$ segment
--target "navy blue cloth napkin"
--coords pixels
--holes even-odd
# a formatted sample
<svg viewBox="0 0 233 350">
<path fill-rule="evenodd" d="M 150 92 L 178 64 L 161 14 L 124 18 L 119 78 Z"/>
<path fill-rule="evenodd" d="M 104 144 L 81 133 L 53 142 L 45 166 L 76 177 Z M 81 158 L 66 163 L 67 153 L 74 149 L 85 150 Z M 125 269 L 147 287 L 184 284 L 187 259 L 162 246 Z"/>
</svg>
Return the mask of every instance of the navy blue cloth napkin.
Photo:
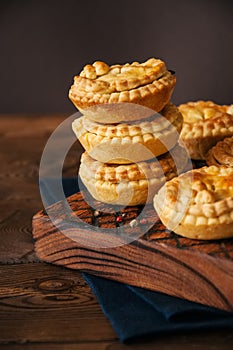
<svg viewBox="0 0 233 350">
<path fill-rule="evenodd" d="M 84 273 L 83 276 L 96 296 L 99 303 L 105 315 L 109 319 L 119 338 L 123 342 L 130 342 L 145 338 L 168 333 L 202 330 L 221 329 L 233 329 L 233 313 L 223 311 L 196 303 L 163 294 L 158 292 L 154 292 L 144 289 L 127 285 Z"/>
<path fill-rule="evenodd" d="M 97 299 L 104 313 L 111 323 L 117 334 L 121 342 L 131 342 L 153 336 L 170 333 L 200 330 L 223 329 L 233 329 L 233 313 L 224 311 L 174 297 L 169 296 L 165 294 L 131 286 L 102 278 L 83 273 L 83 276 L 91 288 Z M 77 179 L 63 179 L 63 185 L 64 191 L 67 196 L 74 193 L 78 190 Z M 46 182 L 41 181 L 40 185 L 44 187 L 43 192 L 46 188 L 49 203 L 58 198 L 54 198 L 51 190 L 54 184 L 53 179 L 50 183 L 47 178 Z"/>
<path fill-rule="evenodd" d="M 111 323 L 117 334 L 121 342 L 127 343 L 154 336 L 170 333 L 200 330 L 223 329 L 233 329 L 233 313 L 223 311 L 196 303 L 170 296 L 161 293 L 127 285 L 113 281 L 83 273 L 83 277 L 87 282 L 96 296 L 99 303 L 104 313 Z"/>
</svg>

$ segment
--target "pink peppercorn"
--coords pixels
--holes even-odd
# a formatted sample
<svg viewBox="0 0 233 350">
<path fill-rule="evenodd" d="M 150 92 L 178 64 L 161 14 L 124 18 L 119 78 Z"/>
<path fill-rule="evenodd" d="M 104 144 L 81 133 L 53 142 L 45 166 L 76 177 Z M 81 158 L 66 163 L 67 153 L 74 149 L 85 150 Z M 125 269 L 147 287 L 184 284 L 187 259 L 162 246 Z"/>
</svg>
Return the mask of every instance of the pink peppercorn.
<svg viewBox="0 0 233 350">
<path fill-rule="evenodd" d="M 116 221 L 119 223 L 121 223 L 123 220 L 122 216 L 117 216 Z"/>
</svg>

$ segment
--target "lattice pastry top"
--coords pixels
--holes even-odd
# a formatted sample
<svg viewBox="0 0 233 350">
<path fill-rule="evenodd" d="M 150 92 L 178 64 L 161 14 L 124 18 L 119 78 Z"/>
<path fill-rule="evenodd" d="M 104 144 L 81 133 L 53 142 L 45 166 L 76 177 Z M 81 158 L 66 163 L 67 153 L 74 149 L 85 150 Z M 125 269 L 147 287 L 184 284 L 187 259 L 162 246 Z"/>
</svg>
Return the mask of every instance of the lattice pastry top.
<svg viewBox="0 0 233 350">
<path fill-rule="evenodd" d="M 183 104 L 178 107 L 183 116 L 184 120 L 183 126 L 181 134 L 181 138 L 185 143 L 190 153 L 190 156 L 195 159 L 204 159 L 206 154 L 209 149 L 222 139 L 233 135 L 233 105 L 227 106 L 225 105 L 221 106 L 209 101 L 199 101 L 195 102 L 188 102 L 187 104 Z"/>
<path fill-rule="evenodd" d="M 163 178 L 164 176 L 169 179 L 179 174 L 187 166 L 188 158 L 187 153 L 185 149 L 178 145 L 169 152 L 157 158 L 155 158 L 149 161 L 144 161 L 136 163 L 126 164 L 122 165 L 110 164 L 106 164 L 93 159 L 89 156 L 87 152 L 83 152 L 81 159 L 82 166 L 85 165 L 85 177 L 89 178 L 93 178 L 97 181 L 117 183 L 122 182 L 136 181 L 153 179 L 154 178 Z"/>
<path fill-rule="evenodd" d="M 179 109 L 183 115 L 185 123 L 192 124 L 209 121 L 212 118 L 222 117 L 222 115 L 227 113 L 228 114 L 233 115 L 233 105 L 218 105 L 211 101 L 199 101 L 195 102 L 189 102 L 185 104 L 180 104 Z"/>
<path fill-rule="evenodd" d="M 81 72 L 80 75 L 75 77 L 76 82 L 80 82 L 80 88 L 88 92 L 94 91 L 95 92 L 111 93 L 116 92 L 127 91 L 152 82 L 160 77 L 165 73 L 166 69 L 165 63 L 158 59 L 152 58 L 143 63 L 133 62 L 132 64 L 116 65 L 109 66 L 105 63 L 100 61 L 94 62 L 93 65 L 87 64 Z"/>
<path fill-rule="evenodd" d="M 87 189 L 94 198 L 105 203 L 112 203 L 122 205 L 138 205 L 148 203 L 152 203 L 154 195 L 158 190 L 166 181 L 171 179 L 181 173 L 188 166 L 188 159 L 186 151 L 178 145 L 169 152 L 159 157 L 146 162 L 144 161 L 122 165 L 116 164 L 108 164 L 95 160 L 89 156 L 87 152 L 83 153 L 79 170 L 79 175 Z"/>
<path fill-rule="evenodd" d="M 166 183 L 154 199 L 154 205 L 161 219 L 168 228 L 172 229 L 177 233 L 190 238 L 207 239 L 214 239 L 225 238 L 233 236 L 233 167 L 222 167 L 210 166 L 190 171 L 179 176 Z"/>
<path fill-rule="evenodd" d="M 138 114 L 133 111 L 130 113 L 126 110 L 116 110 L 106 114 L 102 110 L 88 109 L 91 107 L 102 104 L 125 102 L 139 104 L 151 108 L 156 111 L 160 111 L 170 99 L 176 80 L 175 76 L 171 72 L 167 70 L 165 63 L 159 59 L 152 58 L 142 63 L 136 62 L 123 64 L 123 65 L 118 64 L 110 66 L 103 62 L 99 61 L 86 65 L 83 69 L 80 74 L 74 77 L 74 83 L 70 89 L 69 96 L 78 109 L 92 119 L 97 121 L 118 122 L 122 120 L 137 120 L 144 117 L 142 112 Z"/>
</svg>

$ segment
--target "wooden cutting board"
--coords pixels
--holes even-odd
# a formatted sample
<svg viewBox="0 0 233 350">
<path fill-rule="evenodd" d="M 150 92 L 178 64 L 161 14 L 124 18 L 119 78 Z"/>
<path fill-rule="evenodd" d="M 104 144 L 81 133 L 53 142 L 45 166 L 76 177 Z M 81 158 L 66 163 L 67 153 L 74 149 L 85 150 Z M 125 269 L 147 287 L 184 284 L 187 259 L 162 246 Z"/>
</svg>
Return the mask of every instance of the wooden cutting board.
<svg viewBox="0 0 233 350">
<path fill-rule="evenodd" d="M 68 203 L 73 212 L 67 211 L 64 202 L 59 202 L 33 216 L 33 234 L 35 242 L 36 255 L 43 261 L 70 268 L 85 271 L 95 275 L 160 292 L 233 312 L 233 239 L 214 241 L 208 241 L 192 240 L 181 237 L 167 230 L 161 223 L 152 206 L 143 208 L 143 214 L 144 222 L 133 228 L 128 225 L 133 219 L 137 218 L 142 208 L 138 206 L 121 208 L 103 204 L 87 197 L 81 192 L 68 197 Z M 117 227 L 122 232 L 129 236 L 136 232 L 139 237 L 142 231 L 142 236 L 127 244 L 122 245 L 120 234 L 111 236 L 104 231 Z M 51 221 L 47 213 L 54 216 L 56 227 Z M 117 221 L 118 216 L 122 216 L 122 223 Z M 93 208 L 98 209 L 99 213 L 95 212 Z M 77 226 L 77 216 L 79 221 Z"/>
</svg>

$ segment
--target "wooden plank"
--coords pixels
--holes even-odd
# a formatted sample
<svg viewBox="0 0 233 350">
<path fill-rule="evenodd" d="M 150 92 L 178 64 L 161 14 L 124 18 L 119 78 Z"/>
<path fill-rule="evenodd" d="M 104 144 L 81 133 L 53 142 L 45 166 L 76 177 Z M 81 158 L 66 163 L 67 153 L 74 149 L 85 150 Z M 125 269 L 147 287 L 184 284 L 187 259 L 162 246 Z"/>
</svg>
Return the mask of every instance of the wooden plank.
<svg viewBox="0 0 233 350">
<path fill-rule="evenodd" d="M 215 333 L 206 331 L 198 333 L 192 333 L 178 334 L 174 335 L 170 334 L 169 337 L 166 335 L 162 335 L 156 339 L 151 338 L 150 341 L 140 342 L 129 346 L 117 343 L 112 344 L 108 349 L 115 350 L 124 350 L 128 349 L 141 350 L 153 350 L 157 349 L 162 350 L 185 350 L 190 349 L 207 350 L 232 350 L 232 345 L 233 337 L 232 332 L 218 331 Z"/>
<path fill-rule="evenodd" d="M 0 271 L 0 278 L 1 282 L 0 289 L 0 342 L 57 342 L 90 342 L 116 340 L 116 335 L 109 323 L 101 311 L 100 307 L 87 284 L 84 281 L 78 271 L 73 271 L 63 268 L 40 263 L 33 263 L 17 265 L 1 266 Z"/>
<path fill-rule="evenodd" d="M 46 117 L 41 118 L 19 117 L 11 118 L 1 118 L 1 128 L 2 136 L 0 140 L 0 146 L 1 150 L 0 157 L 1 168 L 0 181 L 0 210 L 1 214 L 0 221 L 0 263 L 17 263 L 39 261 L 35 254 L 31 231 L 32 231 L 31 219 L 33 215 L 43 207 L 40 197 L 38 182 L 38 169 L 41 155 L 49 134 L 64 118 L 60 117 L 48 118 L 49 122 L 47 128 L 39 128 L 39 124 L 44 125 Z M 64 176 L 76 176 L 77 170 L 77 164 L 83 149 L 77 141 L 71 148 L 68 153 L 64 163 L 63 172 Z"/>
<path fill-rule="evenodd" d="M 38 176 L 39 165 L 41 156 L 48 137 L 44 137 L 38 138 L 29 137 L 23 140 L 21 137 L 17 138 L 14 138 L 14 142 L 13 140 L 8 138 L 4 138 L 0 139 L 0 145 L 1 151 L 0 155 L 1 169 L 0 179 L 12 179 L 16 181 L 19 179 L 24 179 L 31 182 L 30 178 L 34 178 L 36 180 Z M 68 177 L 77 174 L 77 169 L 79 162 L 80 157 L 83 149 L 79 143 L 75 142 L 71 147 L 64 161 L 63 170 L 63 176 Z"/>
<path fill-rule="evenodd" d="M 42 342 L 38 343 L 32 343 L 26 342 L 22 344 L 16 344 L 12 343 L 4 344 L 0 344 L 0 350 L 49 350 L 107 350 L 152 350 L 156 349 L 163 350 L 185 350 L 190 349 L 207 350 L 231 350 L 232 348 L 233 335 L 231 331 L 226 331 L 222 330 L 213 332 L 208 331 L 197 333 L 186 332 L 185 334 L 166 335 L 161 335 L 155 339 L 156 338 L 151 338 L 144 341 L 133 343 L 129 345 L 122 344 L 118 341 L 85 342 L 62 342 L 46 343 Z"/>
<path fill-rule="evenodd" d="M 17 180 L 17 178 L 27 178 L 31 177 L 35 179 L 38 178 L 38 170 L 41 156 L 43 150 L 50 135 L 55 129 L 65 118 L 64 116 L 50 117 L 44 116 L 40 118 L 25 117 L 21 118 L 1 118 L 0 131 L 2 135 L 0 142 L 1 154 L 0 152 L 1 171 L 0 178 L 12 178 Z M 63 176 L 69 176 L 77 174 L 77 165 L 83 150 L 83 148 L 77 140 L 70 148 L 63 165 Z"/>
<path fill-rule="evenodd" d="M 21 114 L 15 115 L 0 115 L 1 122 L 0 125 L 0 133 L 4 136 L 10 138 L 17 138 L 21 136 L 22 140 L 28 137 L 46 135 L 48 136 L 59 124 L 69 116 L 69 114 L 56 114 L 52 115 L 38 114 L 30 115 L 32 114 Z"/>
<path fill-rule="evenodd" d="M 33 199 L 29 200 L 15 199 L 11 201 L 0 201 L 0 210 L 1 214 L 0 225 L 0 262 L 1 264 L 5 263 L 6 264 L 28 262 L 39 261 L 34 251 L 34 245 L 32 237 L 32 228 L 31 219 L 35 211 L 40 208 L 42 204 L 40 200 Z"/>
<path fill-rule="evenodd" d="M 0 344 L 0 350 L 10 350 L 8 349 L 15 350 L 107 350 L 111 349 L 112 343 L 103 341 L 104 342 L 98 342 L 76 343 L 78 342 L 72 343 L 68 342 L 62 343 L 57 343 L 59 342 L 53 343 L 33 343 L 15 344 L 11 343 L 5 344 Z M 119 349 L 125 349 L 129 347 L 122 346 L 124 347 Z M 131 348 L 134 349 L 134 347 Z"/>
<path fill-rule="evenodd" d="M 113 236 L 100 231 L 104 227 L 112 228 L 117 226 L 116 216 L 120 214 L 118 208 L 117 212 L 107 205 L 96 221 L 94 211 L 85 199 L 82 194 L 79 193 L 69 197 L 68 201 L 73 213 L 67 213 L 62 202 L 55 204 L 46 210 L 57 217 L 57 226 L 55 227 L 44 210 L 38 213 L 33 220 L 33 234 L 36 241 L 36 253 L 42 260 L 74 269 L 84 270 L 97 275 L 129 284 L 154 290 L 222 309 L 232 311 L 233 307 L 233 239 L 214 241 L 197 241 L 186 239 L 166 230 L 159 220 L 152 206 L 148 206 L 144 211 L 144 216 L 148 222 L 154 224 L 145 235 L 129 244 L 123 244 L 120 236 Z M 132 213 L 136 216 L 138 212 L 138 207 L 123 208 L 120 212 L 125 217 L 121 227 L 121 233 L 124 229 L 124 225 L 133 218 Z M 134 231 L 145 228 L 140 226 L 130 230 L 128 226 L 125 233 L 129 235 Z M 93 208 L 104 207 L 101 203 L 93 200 Z M 76 221 L 76 215 L 83 221 Z M 106 248 L 109 243 L 111 247 Z"/>
</svg>

